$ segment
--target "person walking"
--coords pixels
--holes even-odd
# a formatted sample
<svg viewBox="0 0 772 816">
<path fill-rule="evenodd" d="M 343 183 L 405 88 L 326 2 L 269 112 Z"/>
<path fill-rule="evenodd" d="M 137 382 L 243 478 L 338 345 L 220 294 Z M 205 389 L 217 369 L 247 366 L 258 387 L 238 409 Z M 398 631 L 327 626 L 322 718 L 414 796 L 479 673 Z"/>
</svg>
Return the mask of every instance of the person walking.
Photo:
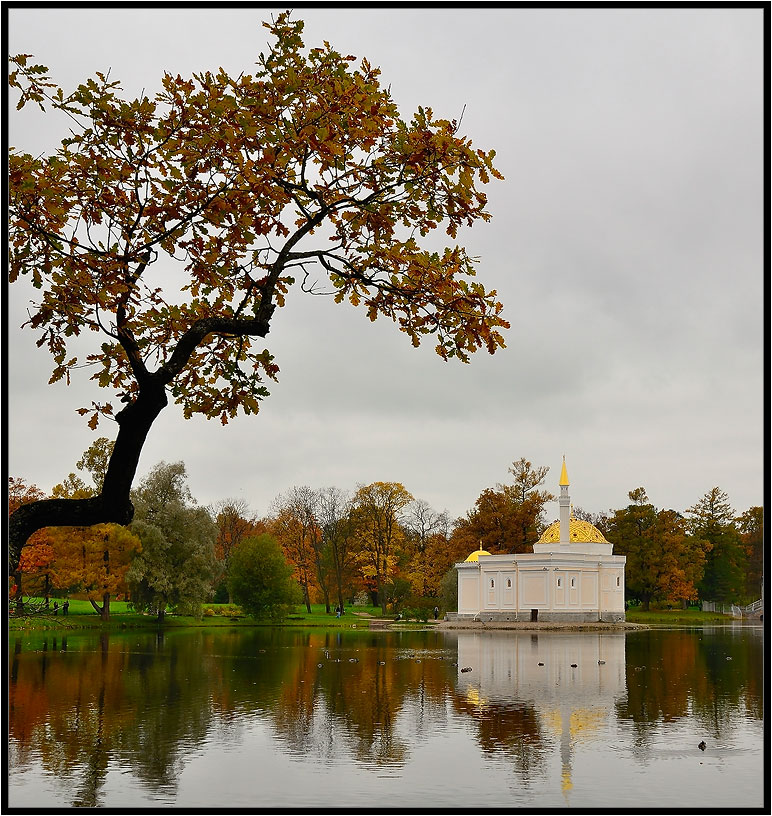
<svg viewBox="0 0 772 816">
<path fill-rule="evenodd" d="M 63 609 L 63 615 L 66 616 L 68 615 L 69 605 L 69 600 L 65 598 L 62 609 Z"/>
<path fill-rule="evenodd" d="M 437 620 L 438 618 L 439 613 L 439 609 L 438 606 L 435 606 L 433 612 L 434 610 L 434 619 Z"/>
</svg>

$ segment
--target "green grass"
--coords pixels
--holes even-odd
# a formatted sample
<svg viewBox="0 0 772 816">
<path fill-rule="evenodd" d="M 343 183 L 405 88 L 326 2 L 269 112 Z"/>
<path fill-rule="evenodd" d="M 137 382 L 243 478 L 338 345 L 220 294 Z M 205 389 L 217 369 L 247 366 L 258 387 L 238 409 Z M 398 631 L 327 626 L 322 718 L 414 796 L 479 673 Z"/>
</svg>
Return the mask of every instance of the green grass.
<svg viewBox="0 0 772 816">
<path fill-rule="evenodd" d="M 9 621 L 9 631 L 34 630 L 99 629 L 154 628 L 159 625 L 156 616 L 130 610 L 127 601 L 110 601 L 110 620 L 104 623 L 87 600 L 70 599 L 69 615 L 64 616 L 61 607 L 61 599 L 57 599 L 59 604 L 58 615 L 53 615 L 53 599 L 48 612 L 16 618 L 11 614 Z M 304 605 L 299 606 L 283 621 L 283 626 L 312 627 L 322 627 L 336 629 L 367 628 L 369 617 L 382 617 L 380 607 L 368 606 L 347 607 L 340 619 L 333 612 L 326 614 L 324 604 L 312 604 L 310 615 Z M 246 617 L 233 605 L 208 603 L 203 605 L 205 615 L 200 619 L 190 616 L 167 614 L 162 625 L 166 628 L 189 627 L 207 627 L 272 625 L 271 621 L 259 621 Z M 211 609 L 213 614 L 207 614 L 206 609 Z"/>
<path fill-rule="evenodd" d="M 698 626 L 708 623 L 724 623 L 732 620 L 732 616 L 711 612 L 704 612 L 698 609 L 687 609 L 661 610 L 653 609 L 647 612 L 643 611 L 640 607 L 631 607 L 626 612 L 625 617 L 628 622 L 656 625 L 693 625 Z"/>
</svg>

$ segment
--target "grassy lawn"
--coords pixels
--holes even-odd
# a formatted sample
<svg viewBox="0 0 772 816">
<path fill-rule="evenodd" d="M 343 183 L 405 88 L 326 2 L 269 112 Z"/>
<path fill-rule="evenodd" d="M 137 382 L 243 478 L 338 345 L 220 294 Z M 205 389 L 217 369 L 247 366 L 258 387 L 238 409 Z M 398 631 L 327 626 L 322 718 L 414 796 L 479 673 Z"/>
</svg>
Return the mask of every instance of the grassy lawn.
<svg viewBox="0 0 772 816">
<path fill-rule="evenodd" d="M 155 628 L 158 624 L 156 617 L 131 610 L 126 601 L 111 601 L 109 622 L 103 622 L 87 600 L 71 599 L 68 616 L 63 615 L 60 599 L 58 615 L 54 616 L 52 612 L 19 618 L 9 617 L 9 630 L 104 629 Z M 310 615 L 303 604 L 299 606 L 283 621 L 283 626 L 327 628 L 331 629 L 368 628 L 368 618 L 383 618 L 381 608 L 376 606 L 348 606 L 339 620 L 334 612 L 326 613 L 323 604 L 312 604 Z M 167 614 L 163 624 L 164 628 L 272 625 L 270 621 L 260 621 L 245 617 L 236 606 L 224 604 L 203 604 L 204 613 L 201 619 L 190 616 Z M 645 612 L 639 607 L 631 607 L 626 613 L 626 621 L 654 625 L 690 625 L 697 626 L 713 623 L 726 623 L 732 620 L 731 616 L 691 608 L 686 610 L 652 610 Z M 384 616 L 393 619 L 394 614 Z"/>
<path fill-rule="evenodd" d="M 58 614 L 53 615 L 52 602 L 48 612 L 17 618 L 9 615 L 9 630 L 102 629 L 150 628 L 158 626 L 156 617 L 131 610 L 127 602 L 110 601 L 110 620 L 104 623 L 87 600 L 71 599 L 68 616 L 63 615 L 60 599 Z M 322 627 L 339 629 L 357 627 L 367 628 L 370 617 L 381 618 L 381 607 L 367 606 L 347 607 L 344 614 L 338 619 L 334 612 L 326 613 L 324 604 L 312 605 L 310 615 L 304 605 L 297 607 L 283 622 L 283 626 Z M 244 616 L 236 606 L 224 604 L 203 604 L 204 613 L 201 619 L 190 616 L 167 614 L 163 624 L 164 628 L 272 625 L 270 621 L 258 621 Z"/>
<path fill-rule="evenodd" d="M 691 625 L 698 626 L 708 623 L 725 623 L 732 620 L 732 616 L 711 612 L 704 612 L 698 609 L 691 608 L 686 610 L 679 609 L 669 610 L 659 610 L 655 609 L 645 612 L 639 607 L 631 607 L 626 612 L 626 621 L 654 625 Z"/>
</svg>

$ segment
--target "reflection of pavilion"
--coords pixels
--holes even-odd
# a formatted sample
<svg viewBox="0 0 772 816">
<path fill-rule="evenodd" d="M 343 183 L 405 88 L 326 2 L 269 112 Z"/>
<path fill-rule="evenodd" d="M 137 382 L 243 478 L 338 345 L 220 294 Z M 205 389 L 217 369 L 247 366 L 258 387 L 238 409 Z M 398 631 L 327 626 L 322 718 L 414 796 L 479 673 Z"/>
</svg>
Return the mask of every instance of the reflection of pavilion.
<svg viewBox="0 0 772 816">
<path fill-rule="evenodd" d="M 625 694 L 625 634 L 621 632 L 531 632 L 514 633 L 492 632 L 458 632 L 458 690 L 479 707 L 511 704 L 514 700 L 534 707 L 543 725 L 559 739 L 562 771 L 562 789 L 566 798 L 571 789 L 572 754 L 579 742 L 594 739 L 606 723 L 617 698 Z M 461 672 L 461 668 L 472 668 L 471 672 Z"/>
</svg>

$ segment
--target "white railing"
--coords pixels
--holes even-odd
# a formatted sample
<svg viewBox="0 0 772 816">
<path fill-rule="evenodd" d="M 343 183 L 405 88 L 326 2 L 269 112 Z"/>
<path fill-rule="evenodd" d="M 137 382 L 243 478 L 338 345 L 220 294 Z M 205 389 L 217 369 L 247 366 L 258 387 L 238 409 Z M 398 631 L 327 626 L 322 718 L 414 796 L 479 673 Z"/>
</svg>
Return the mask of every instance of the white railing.
<svg viewBox="0 0 772 816">
<path fill-rule="evenodd" d="M 723 614 L 741 618 L 743 615 L 743 609 L 740 607 L 733 604 L 721 604 L 714 601 L 702 601 L 702 611 L 707 612 L 718 612 Z"/>
<path fill-rule="evenodd" d="M 717 612 L 739 618 L 753 614 L 758 611 L 763 609 L 764 605 L 763 599 L 759 599 L 751 604 L 741 607 L 734 604 L 723 604 L 713 601 L 702 601 L 702 611 L 707 612 Z"/>
</svg>

